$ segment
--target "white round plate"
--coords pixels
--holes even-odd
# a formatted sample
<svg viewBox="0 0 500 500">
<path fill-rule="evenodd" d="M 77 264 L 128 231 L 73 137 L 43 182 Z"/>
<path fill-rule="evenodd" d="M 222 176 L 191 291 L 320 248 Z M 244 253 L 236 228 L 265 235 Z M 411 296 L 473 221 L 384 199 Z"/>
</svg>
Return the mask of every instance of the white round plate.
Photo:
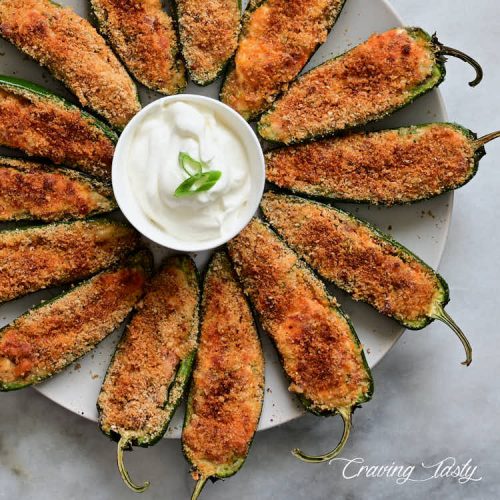
<svg viewBox="0 0 500 500">
<path fill-rule="evenodd" d="M 452 210 L 453 194 L 446 194 L 436 199 L 408 206 L 387 209 L 349 205 L 343 207 L 369 220 L 407 246 L 434 268 L 438 266 L 443 252 Z M 37 390 L 55 402 L 72 411 L 94 421 L 98 418 L 95 404 L 106 368 L 122 329 L 100 344 L 98 348 L 50 380 L 37 386 Z M 374 32 L 380 32 L 402 24 L 400 19 L 385 0 L 347 0 L 346 6 L 327 41 L 314 56 L 307 67 L 313 67 L 330 57 L 339 54 L 365 40 Z M 334 292 L 351 318 L 365 348 L 368 361 L 371 367 L 377 364 L 397 341 L 404 330 L 397 323 L 382 316 L 365 304 L 356 303 L 338 290 Z M 303 414 L 303 410 L 290 394 L 277 357 L 267 338 L 262 336 L 266 360 L 266 390 L 263 412 L 259 429 L 267 429 L 291 420 Z M 64 96 L 71 98 L 67 91 L 36 64 L 22 55 L 6 42 L 0 40 L 0 73 L 24 78 L 43 85 Z M 381 128 L 446 120 L 446 113 L 439 91 L 434 91 L 382 123 L 376 123 L 376 128 Z M 0 326 L 9 322 L 42 299 L 55 295 L 55 290 L 37 293 L 7 304 L 0 308 Z M 204 89 L 190 84 L 186 92 L 218 98 L 219 81 Z M 180 437 L 183 409 L 177 411 L 166 437 L 176 438 Z M 59 3 L 73 7 L 80 15 L 88 16 L 88 0 L 66 0 Z M 141 89 L 141 97 L 144 105 L 161 96 L 159 94 Z M 208 259 L 209 251 L 195 256 L 197 264 L 202 268 Z M 157 246 L 151 244 L 158 261 L 167 252 Z M 431 33 L 434 26 L 427 26 Z"/>
</svg>

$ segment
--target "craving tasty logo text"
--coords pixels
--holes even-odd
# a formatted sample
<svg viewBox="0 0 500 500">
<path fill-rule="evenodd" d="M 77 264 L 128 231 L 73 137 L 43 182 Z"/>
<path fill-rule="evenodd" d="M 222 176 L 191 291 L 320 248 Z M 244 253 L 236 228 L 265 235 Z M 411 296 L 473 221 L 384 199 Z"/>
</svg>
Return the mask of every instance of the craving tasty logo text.
<svg viewBox="0 0 500 500">
<path fill-rule="evenodd" d="M 424 482 L 436 479 L 454 479 L 460 484 L 465 484 L 469 482 L 477 482 L 483 479 L 479 475 L 478 466 L 472 464 L 472 459 L 467 460 L 465 463 L 460 463 L 453 457 L 449 457 L 432 464 L 427 464 L 423 462 L 418 466 L 414 465 L 397 465 L 394 461 L 389 465 L 366 465 L 364 458 L 355 458 L 351 459 L 336 457 L 329 462 L 331 466 L 336 462 L 344 462 L 342 473 L 344 479 L 369 478 L 383 478 L 394 479 L 396 484 L 403 485 L 409 482 Z"/>
</svg>

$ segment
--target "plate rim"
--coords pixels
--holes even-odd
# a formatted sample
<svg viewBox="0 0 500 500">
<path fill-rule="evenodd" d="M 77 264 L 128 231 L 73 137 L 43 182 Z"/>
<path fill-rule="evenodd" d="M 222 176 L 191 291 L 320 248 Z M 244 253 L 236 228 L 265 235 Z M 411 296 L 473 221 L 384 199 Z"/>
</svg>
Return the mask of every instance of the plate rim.
<svg viewBox="0 0 500 500">
<path fill-rule="evenodd" d="M 441 264 L 444 253 L 448 242 L 450 229 L 453 217 L 454 201 L 454 192 L 447 193 L 448 199 L 448 205 L 446 211 L 446 221 L 443 225 L 443 236 L 438 245 L 437 257 L 435 261 L 431 263 L 433 268 L 437 270 Z M 92 416 L 86 413 L 82 415 L 81 413 L 72 408 L 70 404 L 60 400 L 56 400 L 43 392 L 43 385 L 39 386 L 35 385 L 30 388 L 64 409 L 93 423 L 98 422 Z M 401 327 L 394 335 L 393 341 L 390 346 L 378 360 L 370 367 L 372 371 L 384 360 L 401 338 L 407 328 Z M 264 427 L 259 428 L 257 432 L 273 429 L 302 417 L 307 413 L 304 410 L 302 413 L 293 415 L 286 419 L 279 422 L 272 422 Z M 437 88 L 432 91 L 435 95 L 438 101 L 439 112 L 443 117 L 444 121 L 448 121 L 449 117 L 446 105 L 440 88 Z M 402 17 L 394 7 L 389 0 L 379 0 L 380 2 L 396 20 L 398 26 L 405 26 L 406 24 Z M 180 437 L 165 432 L 164 439 L 180 439 Z"/>
</svg>

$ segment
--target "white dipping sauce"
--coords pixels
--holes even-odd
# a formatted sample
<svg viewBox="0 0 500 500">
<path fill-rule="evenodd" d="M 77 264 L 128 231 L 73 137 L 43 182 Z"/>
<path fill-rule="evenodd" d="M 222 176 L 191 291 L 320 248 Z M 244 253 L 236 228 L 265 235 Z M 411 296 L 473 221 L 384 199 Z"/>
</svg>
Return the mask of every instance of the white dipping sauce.
<svg viewBox="0 0 500 500">
<path fill-rule="evenodd" d="M 180 240 L 203 241 L 218 238 L 230 232 L 237 226 L 240 215 L 247 205 L 251 188 L 250 165 L 245 148 L 239 137 L 218 120 L 212 111 L 202 105 L 179 101 L 171 103 L 166 102 L 145 115 L 135 128 L 129 140 L 128 154 L 125 158 L 125 165 L 132 191 L 145 215 L 158 226 L 172 236 Z M 190 177 L 179 165 L 180 152 L 189 154 L 194 160 L 201 160 L 209 164 L 202 172 L 217 170 L 223 174 L 210 190 L 178 198 L 174 194 L 181 183 Z"/>
</svg>

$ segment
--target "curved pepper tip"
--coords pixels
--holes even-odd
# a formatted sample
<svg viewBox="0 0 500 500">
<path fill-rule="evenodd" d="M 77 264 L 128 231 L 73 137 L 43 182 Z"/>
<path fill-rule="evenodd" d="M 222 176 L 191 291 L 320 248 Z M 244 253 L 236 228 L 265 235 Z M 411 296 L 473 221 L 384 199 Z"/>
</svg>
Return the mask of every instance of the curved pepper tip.
<svg viewBox="0 0 500 500">
<path fill-rule="evenodd" d="M 126 438 L 121 437 L 118 443 L 117 452 L 117 462 L 119 471 L 124 482 L 133 492 L 138 493 L 142 493 L 147 490 L 150 485 L 149 481 L 145 481 L 142 486 L 137 485 L 132 481 L 128 472 L 124 464 L 123 455 L 124 450 L 128 449 L 130 445 L 130 441 Z"/>
<path fill-rule="evenodd" d="M 344 425 L 343 435 L 338 445 L 332 451 L 325 454 L 324 455 L 314 456 L 304 454 L 300 449 L 296 448 L 291 453 L 297 458 L 308 463 L 322 463 L 330 461 L 341 453 L 349 437 L 352 426 L 352 407 L 347 408 L 339 408 L 338 412 L 342 417 Z"/>
</svg>

